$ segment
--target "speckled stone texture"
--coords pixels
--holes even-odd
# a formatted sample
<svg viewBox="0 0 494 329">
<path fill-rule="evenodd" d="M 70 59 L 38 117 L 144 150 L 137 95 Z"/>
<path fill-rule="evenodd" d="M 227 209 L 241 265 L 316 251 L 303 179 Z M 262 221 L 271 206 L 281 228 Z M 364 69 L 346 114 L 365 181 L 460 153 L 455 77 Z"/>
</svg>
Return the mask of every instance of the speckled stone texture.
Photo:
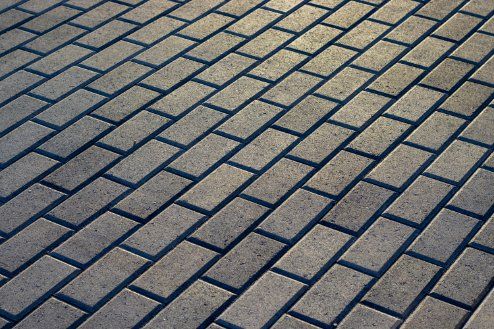
<svg viewBox="0 0 494 329">
<path fill-rule="evenodd" d="M 129 328 L 291 329 L 494 328 L 494 0 L 0 0 L 0 329 Z"/>
</svg>

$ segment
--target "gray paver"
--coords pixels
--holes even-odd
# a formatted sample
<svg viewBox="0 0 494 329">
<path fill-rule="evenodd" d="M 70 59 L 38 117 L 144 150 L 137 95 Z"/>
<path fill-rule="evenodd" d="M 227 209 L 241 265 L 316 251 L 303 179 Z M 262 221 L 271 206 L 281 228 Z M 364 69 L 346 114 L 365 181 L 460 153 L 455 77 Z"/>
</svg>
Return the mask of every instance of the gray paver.
<svg viewBox="0 0 494 329">
<path fill-rule="evenodd" d="M 478 0 L 4 0 L 0 2 L 0 327 L 5 328 L 266 328 L 444 328 L 491 328 L 494 188 L 493 76 L 494 1 Z"/>
<path fill-rule="evenodd" d="M 304 285 L 296 281 L 271 272 L 267 272 L 253 285 L 246 292 L 243 296 L 238 299 L 219 317 L 220 321 L 236 326 L 246 328 L 261 328 L 271 322 L 279 309 L 283 307 L 303 289 Z"/>
</svg>

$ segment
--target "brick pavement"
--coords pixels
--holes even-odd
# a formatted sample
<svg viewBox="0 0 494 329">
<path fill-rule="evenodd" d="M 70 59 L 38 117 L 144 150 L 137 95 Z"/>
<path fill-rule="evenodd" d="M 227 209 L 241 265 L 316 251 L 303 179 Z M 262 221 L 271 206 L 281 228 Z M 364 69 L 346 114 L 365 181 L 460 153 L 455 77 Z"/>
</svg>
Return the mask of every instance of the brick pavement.
<svg viewBox="0 0 494 329">
<path fill-rule="evenodd" d="M 302 328 L 492 328 L 494 304 L 494 58 L 494 0 L 0 0 L 0 328 Z"/>
</svg>

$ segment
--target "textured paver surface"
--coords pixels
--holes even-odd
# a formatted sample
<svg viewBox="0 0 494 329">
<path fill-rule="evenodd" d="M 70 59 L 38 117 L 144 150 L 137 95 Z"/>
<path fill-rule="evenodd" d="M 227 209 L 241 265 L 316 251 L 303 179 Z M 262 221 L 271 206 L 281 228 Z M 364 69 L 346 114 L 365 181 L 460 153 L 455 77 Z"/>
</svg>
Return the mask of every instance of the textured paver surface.
<svg viewBox="0 0 494 329">
<path fill-rule="evenodd" d="M 0 328 L 229 328 L 379 328 L 494 329 L 494 0 L 0 0 Z"/>
</svg>

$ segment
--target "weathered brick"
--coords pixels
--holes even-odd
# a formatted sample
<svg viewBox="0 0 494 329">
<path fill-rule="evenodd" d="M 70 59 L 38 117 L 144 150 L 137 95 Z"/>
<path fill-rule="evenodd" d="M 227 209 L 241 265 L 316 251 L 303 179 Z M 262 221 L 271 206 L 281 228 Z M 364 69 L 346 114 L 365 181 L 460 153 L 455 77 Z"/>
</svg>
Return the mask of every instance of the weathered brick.
<svg viewBox="0 0 494 329">
<path fill-rule="evenodd" d="M 389 315 L 373 309 L 360 304 L 358 304 L 338 325 L 339 328 L 346 329 L 357 328 L 361 326 L 365 326 L 370 328 L 374 327 L 386 329 L 390 329 L 395 328 L 400 324 L 401 320 L 398 319 Z"/>
<path fill-rule="evenodd" d="M 317 90 L 316 93 L 342 102 L 346 100 L 354 93 L 364 85 L 367 81 L 373 77 L 373 74 L 368 72 L 356 69 L 351 67 L 347 67 L 341 71 Z"/>
<path fill-rule="evenodd" d="M 313 76 L 299 72 L 293 72 L 288 76 L 281 81 L 275 86 L 262 96 L 263 98 L 277 103 L 285 106 L 289 106 L 311 89 L 317 85 L 321 80 Z"/>
<path fill-rule="evenodd" d="M 379 113 L 386 104 L 390 102 L 390 98 L 364 91 L 358 94 L 336 112 L 330 119 L 339 122 L 359 128 L 364 125 Z"/>
<path fill-rule="evenodd" d="M 65 24 L 64 24 L 42 35 L 27 43 L 26 48 L 37 51 L 43 53 L 47 53 L 72 40 L 75 39 L 85 32 L 85 30 L 80 28 Z"/>
<path fill-rule="evenodd" d="M 427 328 L 440 326 L 451 327 L 451 328 L 460 326 L 464 321 L 468 315 L 468 311 L 450 304 L 431 297 L 426 297 L 419 305 L 416 310 L 412 313 L 402 326 L 402 328 Z"/>
<path fill-rule="evenodd" d="M 490 216 L 492 217 L 486 222 L 475 236 L 471 241 L 471 244 L 476 246 L 480 246 L 482 248 L 488 248 L 492 250 L 494 250 L 494 216 Z"/>
<path fill-rule="evenodd" d="M 453 56 L 464 59 L 476 62 L 482 61 L 492 50 L 494 48 L 493 43 L 494 39 L 493 36 L 488 35 L 479 33 L 475 33 L 458 47 L 452 54 Z"/>
<path fill-rule="evenodd" d="M 443 178 L 454 183 L 460 183 L 478 162 L 481 160 L 487 149 L 468 143 L 456 140 L 451 144 L 448 147 L 429 167 L 426 171 L 426 173 Z M 452 161 L 454 161 L 455 166 L 451 166 Z"/>
<path fill-rule="evenodd" d="M 481 216 L 485 215 L 494 203 L 494 191 L 492 188 L 494 180 L 494 173 L 483 169 L 478 169 L 453 198 L 449 203 L 453 206 Z"/>
<path fill-rule="evenodd" d="M 421 226 L 426 221 L 430 214 L 440 206 L 452 190 L 454 186 L 423 176 L 419 176 L 391 205 L 386 211 L 387 214 L 403 219 Z"/>
<path fill-rule="evenodd" d="M 162 38 L 182 27 L 185 23 L 167 16 L 163 16 L 143 26 L 128 36 L 128 39 L 132 40 L 148 45 L 152 44 Z M 117 21 L 111 21 L 114 22 L 119 22 Z"/>
<path fill-rule="evenodd" d="M 264 128 L 274 118 L 283 110 L 272 105 L 256 100 L 251 103 L 237 113 L 219 127 L 217 131 L 245 140 L 247 139 L 257 132 Z"/>
<path fill-rule="evenodd" d="M 280 14 L 260 8 L 250 13 L 230 26 L 227 30 L 235 33 L 251 37 L 252 36 L 265 28 L 280 16 Z"/>
<path fill-rule="evenodd" d="M 406 140 L 407 142 L 424 147 L 434 152 L 439 151 L 462 126 L 465 122 L 465 120 L 439 112 L 434 112 L 417 128 L 413 132 Z"/>
<path fill-rule="evenodd" d="M 392 24 L 398 23 L 402 18 L 406 16 L 416 8 L 419 4 L 412 2 L 404 0 L 391 0 L 385 4 L 371 16 L 371 18 Z"/>
<path fill-rule="evenodd" d="M 284 158 L 283 158 L 263 174 L 244 191 L 245 194 L 272 205 L 277 203 L 280 199 L 292 189 L 314 169 L 307 165 Z"/>
<path fill-rule="evenodd" d="M 139 143 L 167 124 L 170 120 L 161 116 L 152 113 L 147 111 L 142 111 L 115 129 L 100 140 L 101 143 L 122 151 L 126 152 L 134 148 Z"/>
<path fill-rule="evenodd" d="M 0 108 L 0 133 L 4 134 L 3 133 L 16 125 L 32 115 L 40 111 L 47 103 L 25 95 L 23 95 L 11 102 Z"/>
<path fill-rule="evenodd" d="M 211 129 L 222 121 L 226 116 L 226 114 L 201 106 L 200 106 L 193 110 L 159 134 L 157 137 L 172 141 L 181 145 L 188 146 L 205 134 L 207 134 Z"/>
<path fill-rule="evenodd" d="M 382 70 L 397 58 L 404 52 L 406 48 L 400 45 L 385 41 L 379 41 L 364 53 L 355 60 L 352 64 L 361 67 L 375 71 L 380 71 Z"/>
<path fill-rule="evenodd" d="M 322 196 L 300 189 L 295 192 L 260 224 L 258 228 L 261 232 L 266 232 L 275 236 L 288 242 L 292 242 L 300 236 L 309 227 L 328 206 L 331 202 L 331 200 Z"/>
<path fill-rule="evenodd" d="M 78 269 L 53 258 L 49 256 L 44 256 L 25 270 L 2 286 L 0 288 L 0 308 L 12 318 L 18 319 L 32 308 L 34 304 L 45 298 L 45 296 L 57 290 L 65 281 L 76 273 Z"/>
<path fill-rule="evenodd" d="M 106 48 L 90 57 L 82 62 L 82 64 L 91 68 L 102 71 L 106 71 L 143 49 L 142 47 L 125 41 L 119 41 Z"/>
<path fill-rule="evenodd" d="M 58 164 L 58 162 L 50 158 L 31 152 L 5 168 L 0 173 L 0 197 L 4 198 L 8 197 L 14 193 Z"/>
<path fill-rule="evenodd" d="M 16 327 L 21 329 L 38 328 L 47 328 L 60 329 L 69 327 L 85 315 L 84 312 L 55 298 L 50 298 L 44 303 L 30 314 L 26 318 L 16 325 Z"/>
<path fill-rule="evenodd" d="M 352 189 L 323 217 L 322 221 L 330 224 L 339 226 L 356 233 L 360 231 L 377 212 L 383 207 L 393 194 L 391 191 L 375 185 L 364 182 L 360 182 Z"/>
<path fill-rule="evenodd" d="M 276 125 L 293 131 L 302 134 L 306 132 L 330 112 L 334 109 L 337 104 L 333 102 L 324 99 L 309 95 L 283 115 L 283 117 L 276 121 Z"/>
<path fill-rule="evenodd" d="M 314 53 L 329 43 L 337 38 L 342 32 L 341 30 L 331 27 L 323 25 L 316 25 L 289 44 L 290 48 L 294 49 L 308 53 Z"/>
<path fill-rule="evenodd" d="M 279 11 L 283 12 L 287 12 L 292 10 L 294 8 L 299 4 L 303 2 L 302 0 L 270 0 L 266 3 L 266 7 Z"/>
<path fill-rule="evenodd" d="M 403 57 L 403 61 L 417 65 L 427 68 L 431 67 L 448 52 L 455 44 L 441 39 L 431 37 L 427 37 Z"/>
<path fill-rule="evenodd" d="M 189 280 L 207 268 L 218 255 L 216 252 L 209 250 L 186 241 L 179 244 L 164 257 L 157 262 L 136 280 L 131 285 L 150 293 L 163 299 L 169 299 L 175 291 L 185 284 Z"/>
<path fill-rule="evenodd" d="M 35 117 L 36 119 L 60 128 L 75 120 L 80 116 L 89 112 L 96 106 L 102 102 L 105 98 L 103 96 L 81 89 L 83 90 L 78 90 L 50 107 Z"/>
<path fill-rule="evenodd" d="M 248 1 L 241 0 L 233 0 L 227 2 L 221 6 L 218 10 L 221 12 L 229 14 L 235 16 L 241 16 L 262 2 L 264 1 L 260 0 L 246 0 Z"/>
<path fill-rule="evenodd" d="M 32 33 L 18 29 L 14 29 L 3 33 L 0 36 L 0 53 L 3 53 L 21 44 L 33 39 L 36 35 Z"/>
<path fill-rule="evenodd" d="M 65 236 L 71 231 L 67 228 L 41 218 L 30 225 L 0 245 L 0 267 L 5 270 L 12 273 L 12 272 L 16 271 L 47 248 Z"/>
<path fill-rule="evenodd" d="M 419 40 L 422 36 L 427 34 L 438 22 L 421 17 L 411 16 L 402 23 L 388 33 L 386 37 L 388 39 L 404 43 L 409 45 L 413 44 Z"/>
<path fill-rule="evenodd" d="M 9 10 L 8 10 L 0 14 L 0 32 L 6 31 L 7 30 L 13 27 L 18 25 L 32 17 L 32 15 L 26 12 L 18 10 L 14 8 Z"/>
<path fill-rule="evenodd" d="M 123 64 L 110 71 L 99 78 L 90 84 L 89 87 L 109 95 L 112 95 L 124 89 L 138 80 L 151 71 L 151 69 L 145 66 L 137 64 L 133 62 L 128 61 Z"/>
<path fill-rule="evenodd" d="M 252 202 L 240 198 L 236 198 L 219 211 L 195 232 L 191 236 L 192 238 L 220 249 L 225 249 L 229 246 L 246 231 L 267 212 L 267 208 Z"/>
<path fill-rule="evenodd" d="M 238 36 L 221 32 L 204 41 L 200 44 L 188 52 L 187 55 L 203 60 L 211 63 L 219 57 L 229 53 L 240 43 L 245 39 Z M 233 2 L 231 1 L 226 4 Z"/>
<path fill-rule="evenodd" d="M 421 255 L 444 264 L 452 257 L 455 251 L 459 249 L 471 232 L 478 226 L 479 222 L 473 218 L 445 209 L 440 212 L 419 236 L 409 248 L 413 253 Z"/>
<path fill-rule="evenodd" d="M 369 13 L 374 8 L 373 6 L 352 1 L 346 3 L 336 11 L 323 21 L 325 23 L 346 29 L 349 28 Z"/>
<path fill-rule="evenodd" d="M 211 87 L 200 84 L 193 81 L 189 81 L 182 86 L 168 93 L 167 95 L 151 105 L 150 108 L 156 111 L 164 113 L 173 116 L 179 116 L 212 93 L 215 90 Z"/>
<path fill-rule="evenodd" d="M 88 70 L 77 67 L 71 67 L 45 82 L 33 90 L 33 93 L 50 100 L 55 101 L 59 100 L 74 90 L 83 86 L 97 75 L 96 73 Z"/>
<path fill-rule="evenodd" d="M 19 49 L 17 49 L 0 57 L 0 76 L 4 76 L 9 73 L 13 72 L 29 63 L 30 63 L 40 57 L 33 53 Z"/>
<path fill-rule="evenodd" d="M 481 22 L 481 19 L 473 16 L 461 13 L 457 13 L 450 18 L 433 33 L 433 35 L 451 40 L 458 41 L 462 39 Z"/>
<path fill-rule="evenodd" d="M 37 84 L 44 79 L 42 77 L 25 71 L 18 71 L 4 79 L 0 83 L 0 104 L 8 100 L 36 84 Z"/>
<path fill-rule="evenodd" d="M 211 133 L 173 161 L 169 166 L 172 169 L 196 177 L 203 177 L 211 168 L 224 159 L 239 146 L 239 143 L 230 139 Z"/>
<path fill-rule="evenodd" d="M 111 246 L 112 244 L 120 239 L 131 230 L 137 226 L 136 222 L 110 212 L 106 212 L 67 240 L 54 250 L 54 253 L 84 266 L 95 259 L 99 255 Z"/>
<path fill-rule="evenodd" d="M 21 27 L 37 32 L 41 33 L 45 32 L 58 25 L 68 20 L 81 13 L 81 11 L 67 7 L 63 6 L 58 6 L 30 20 Z"/>
<path fill-rule="evenodd" d="M 0 164 L 4 164 L 19 156 L 30 149 L 35 145 L 46 139 L 48 136 L 53 134 L 53 130 L 44 126 L 28 121 L 12 131 L 0 138 Z"/>
<path fill-rule="evenodd" d="M 0 231 L 8 234 L 15 230 L 26 223 L 61 198 L 64 194 L 39 184 L 34 184 L 0 207 L 0 216 L 3 220 L 0 223 Z"/>
<path fill-rule="evenodd" d="M 488 328 L 492 322 L 492 318 L 494 302 L 494 293 L 491 291 L 488 296 L 482 303 L 471 317 L 469 321 L 466 323 L 465 328 L 471 329 L 474 328 L 484 329 L 488 329 Z"/>
<path fill-rule="evenodd" d="M 109 165 L 118 158 L 117 154 L 95 146 L 91 146 L 91 147 L 70 160 L 44 179 L 49 183 L 67 190 L 72 191 Z"/>
<path fill-rule="evenodd" d="M 367 175 L 367 178 L 376 181 L 383 183 L 393 188 L 399 189 L 412 177 L 416 174 L 419 169 L 427 163 L 431 156 L 430 153 L 405 145 L 400 145 L 394 150 L 376 166 L 377 167 Z"/>
<path fill-rule="evenodd" d="M 133 184 L 138 184 L 147 177 L 158 169 L 180 151 L 178 148 L 155 140 L 151 140 L 133 152 L 120 162 L 111 168 L 107 173 L 112 176 L 124 180 Z"/>
<path fill-rule="evenodd" d="M 197 75 L 197 79 L 208 82 L 215 85 L 219 86 L 223 86 L 254 64 L 256 61 L 250 58 L 233 53 L 228 55 L 199 74 Z"/>
<path fill-rule="evenodd" d="M 232 162 L 257 171 L 260 171 L 271 163 L 291 145 L 296 140 L 295 136 L 270 128 L 265 131 L 260 135 L 248 144 L 234 156 L 229 160 Z"/>
<path fill-rule="evenodd" d="M 347 141 L 354 133 L 352 130 L 328 123 L 324 123 L 315 130 L 298 144 L 289 154 L 292 156 L 309 161 L 313 163 L 320 164 L 325 159 L 339 149 L 341 145 Z"/>
<path fill-rule="evenodd" d="M 441 109 L 467 117 L 472 117 L 478 110 L 481 105 L 489 98 L 493 91 L 490 87 L 468 81 L 467 81 L 457 90 L 440 105 Z"/>
<path fill-rule="evenodd" d="M 399 63 L 395 64 L 375 80 L 369 87 L 370 89 L 387 94 L 393 96 L 397 96 L 410 86 L 423 72 L 421 69 Z"/>
<path fill-rule="evenodd" d="M 217 106 L 229 111 L 234 111 L 243 105 L 243 104 L 268 87 L 268 83 L 247 77 L 240 77 L 239 79 L 233 82 L 209 99 L 207 102 L 212 105 Z"/>
<path fill-rule="evenodd" d="M 308 323 L 298 319 L 292 316 L 284 314 L 271 328 L 276 329 L 313 329 L 318 328 Z"/>
<path fill-rule="evenodd" d="M 181 240 L 200 224 L 204 219 L 203 215 L 183 207 L 176 205 L 171 205 L 148 222 L 123 242 L 126 247 L 144 253 L 150 257 L 156 258 L 161 254 L 167 251 Z"/>
<path fill-rule="evenodd" d="M 131 214 L 140 218 L 145 219 L 162 206 L 182 192 L 187 186 L 191 184 L 191 181 L 182 177 L 163 171 L 162 171 L 151 178 L 120 202 L 117 204 L 116 208 L 125 212 Z"/>
<path fill-rule="evenodd" d="M 121 122 L 139 110 L 151 101 L 159 96 L 159 93 L 135 85 L 123 93 L 115 97 L 91 113 L 93 114 L 114 122 Z"/>
<path fill-rule="evenodd" d="M 224 304 L 234 296 L 227 291 L 200 280 L 198 280 L 175 300 L 153 318 L 144 328 L 168 327 L 173 328 L 196 328 L 201 326 L 205 322 Z"/>
<path fill-rule="evenodd" d="M 150 64 L 157 66 L 163 64 L 182 52 L 196 44 L 192 41 L 172 35 L 159 42 L 143 52 L 136 56 L 135 59 Z"/>
<path fill-rule="evenodd" d="M 307 56 L 288 50 L 282 49 L 262 62 L 261 64 L 257 66 L 252 70 L 249 73 L 267 80 L 273 81 L 277 81 L 296 66 L 306 59 Z"/>
<path fill-rule="evenodd" d="M 108 45 L 115 40 L 128 33 L 137 27 L 136 26 L 127 22 L 123 22 L 118 20 L 112 20 L 93 31 L 81 37 L 78 42 L 84 45 L 97 48 L 102 48 Z M 65 29 L 69 29 L 70 25 Z M 45 36 L 50 33 L 49 31 Z"/>
<path fill-rule="evenodd" d="M 445 0 L 435 0 L 431 1 L 422 7 L 417 13 L 423 16 L 433 18 L 438 20 L 442 20 L 447 16 L 454 10 L 459 7 L 462 2 L 461 0 L 455 0 L 451 1 Z"/>
<path fill-rule="evenodd" d="M 171 14 L 173 16 L 187 20 L 193 20 L 198 17 L 209 11 L 220 4 L 223 1 L 219 0 L 192 0 L 174 10 Z"/>
<path fill-rule="evenodd" d="M 494 70 L 494 60 L 491 58 L 483 65 L 478 69 L 472 77 L 473 79 L 481 81 L 487 83 L 491 85 L 494 84 L 494 80 L 492 77 Z"/>
<path fill-rule="evenodd" d="M 93 216 L 98 213 L 120 196 L 128 189 L 121 185 L 108 180 L 104 178 L 99 178 L 73 195 L 49 212 L 49 215 L 75 226 L 80 226 Z"/>
<path fill-rule="evenodd" d="M 141 4 L 130 11 L 126 12 L 121 18 L 142 24 L 143 24 L 164 13 L 177 6 L 177 4 L 173 2 L 169 1 L 155 0 L 151 0 Z"/>
<path fill-rule="evenodd" d="M 81 325 L 80 328 L 111 327 L 118 327 L 122 328 L 135 326 L 149 314 L 153 310 L 158 307 L 159 303 L 129 290 L 128 289 L 124 289 Z"/>
<path fill-rule="evenodd" d="M 441 278 L 432 291 L 434 293 L 445 297 L 458 303 L 472 307 L 476 306 L 482 299 L 488 290 L 494 275 L 494 256 L 490 254 L 471 248 L 467 248 Z"/>
<path fill-rule="evenodd" d="M 402 255 L 394 264 L 378 281 L 364 297 L 364 301 L 377 305 L 398 314 L 406 314 L 425 288 L 434 278 L 440 269 L 439 267 L 430 263 L 406 255 Z"/>
<path fill-rule="evenodd" d="M 328 76 L 332 74 L 347 63 L 357 54 L 355 51 L 333 45 L 332 45 L 317 55 L 306 64 L 302 68 L 303 70 L 325 76 Z"/>
<path fill-rule="evenodd" d="M 261 328 L 269 325 L 276 320 L 279 310 L 287 307 L 293 299 L 300 295 L 305 286 L 301 283 L 296 281 L 271 272 L 267 272 L 239 298 L 219 316 L 220 323 L 225 323 L 233 326 L 247 328 Z"/>
<path fill-rule="evenodd" d="M 89 28 L 94 28 L 104 23 L 128 9 L 130 7 L 112 2 L 104 2 L 98 6 L 88 11 L 82 15 L 77 17 L 76 19 L 72 20 L 73 23 Z"/>
<path fill-rule="evenodd" d="M 28 67 L 33 70 L 49 75 L 53 75 L 78 62 L 92 53 L 91 51 L 85 48 L 73 45 L 68 45 L 44 57 Z"/>
<path fill-rule="evenodd" d="M 119 248 L 115 248 L 94 264 L 89 268 L 84 271 L 60 291 L 60 294 L 66 298 L 81 304 L 88 309 L 94 309 L 104 300 L 108 298 L 109 294 L 126 281 L 135 273 L 139 271 L 145 266 L 148 261 L 146 259 L 130 253 Z"/>
<path fill-rule="evenodd" d="M 443 90 L 449 91 L 455 87 L 472 69 L 473 65 L 463 62 L 448 58 L 443 61 L 421 81 L 422 84 Z"/>
<path fill-rule="evenodd" d="M 401 140 L 403 135 L 407 133 L 411 126 L 405 123 L 382 117 L 375 121 L 355 138 L 349 145 L 348 147 L 355 150 L 377 157 L 381 156 L 393 147 L 393 145 Z"/>
<path fill-rule="evenodd" d="M 377 275 L 381 273 L 393 258 L 397 256 L 400 251 L 406 244 L 410 242 L 415 230 L 408 226 L 380 217 L 374 222 L 348 250 L 341 258 L 343 261 L 351 264 L 357 267 L 368 271 Z"/>
<path fill-rule="evenodd" d="M 200 70 L 204 65 L 198 62 L 182 58 L 178 58 L 169 64 L 154 73 L 143 81 L 143 83 L 162 90 L 165 91 L 169 90 L 178 84 L 189 78 L 193 74 Z"/>
<path fill-rule="evenodd" d="M 421 120 L 432 110 L 434 109 L 440 99 L 442 98 L 443 94 L 437 91 L 418 86 L 415 86 L 395 102 L 385 113 L 413 122 L 417 122 Z"/>
<path fill-rule="evenodd" d="M 209 279 L 218 282 L 236 290 L 240 290 L 251 280 L 275 257 L 280 253 L 284 246 L 284 244 L 257 234 L 251 233 L 216 263 L 211 269 L 206 272 L 205 276 Z"/>
<path fill-rule="evenodd" d="M 222 29 L 233 21 L 235 20 L 230 17 L 226 16 L 215 13 L 212 13 L 194 22 L 183 29 L 179 31 L 180 34 L 196 40 L 203 40 L 212 34 Z"/>
<path fill-rule="evenodd" d="M 64 159 L 68 158 L 86 145 L 97 139 L 110 129 L 112 125 L 97 119 L 87 116 L 85 116 L 80 119 L 57 134 L 41 145 L 38 149 L 56 157 Z"/>
<path fill-rule="evenodd" d="M 390 28 L 386 25 L 382 24 L 376 22 L 365 20 L 352 29 L 344 35 L 338 40 L 338 43 L 354 48 L 361 50 L 368 46 L 386 32 Z"/>
<path fill-rule="evenodd" d="M 273 266 L 282 271 L 310 281 L 334 258 L 345 245 L 350 240 L 351 236 L 321 225 L 316 225 Z"/>
<path fill-rule="evenodd" d="M 291 13 L 279 22 L 276 26 L 290 31 L 297 32 L 302 32 L 306 28 L 325 15 L 328 11 L 322 8 L 307 5 L 303 5 Z"/>
<path fill-rule="evenodd" d="M 232 194 L 245 184 L 253 175 L 248 172 L 231 166 L 226 164 L 223 164 L 207 176 L 183 196 L 180 200 L 186 203 L 204 210 L 210 212 L 212 211 L 222 203 Z"/>
<path fill-rule="evenodd" d="M 361 175 L 366 171 L 373 162 L 372 160 L 346 151 L 341 151 L 322 168 L 307 182 L 306 186 L 313 189 L 326 193 L 330 195 L 337 196 L 344 192 L 347 187 Z"/>
<path fill-rule="evenodd" d="M 295 305 L 292 309 L 293 312 L 309 317 L 316 321 L 321 325 L 332 325 L 348 304 L 352 303 L 360 293 L 364 290 L 371 280 L 370 276 L 336 264 L 315 284 L 308 291 Z M 331 303 L 326 302 L 330 299 Z"/>
<path fill-rule="evenodd" d="M 271 28 L 262 33 L 258 35 L 240 48 L 238 52 L 242 53 L 259 58 L 263 58 L 265 57 L 284 44 L 286 44 L 289 40 L 293 38 L 293 35 L 276 29 Z"/>
</svg>

